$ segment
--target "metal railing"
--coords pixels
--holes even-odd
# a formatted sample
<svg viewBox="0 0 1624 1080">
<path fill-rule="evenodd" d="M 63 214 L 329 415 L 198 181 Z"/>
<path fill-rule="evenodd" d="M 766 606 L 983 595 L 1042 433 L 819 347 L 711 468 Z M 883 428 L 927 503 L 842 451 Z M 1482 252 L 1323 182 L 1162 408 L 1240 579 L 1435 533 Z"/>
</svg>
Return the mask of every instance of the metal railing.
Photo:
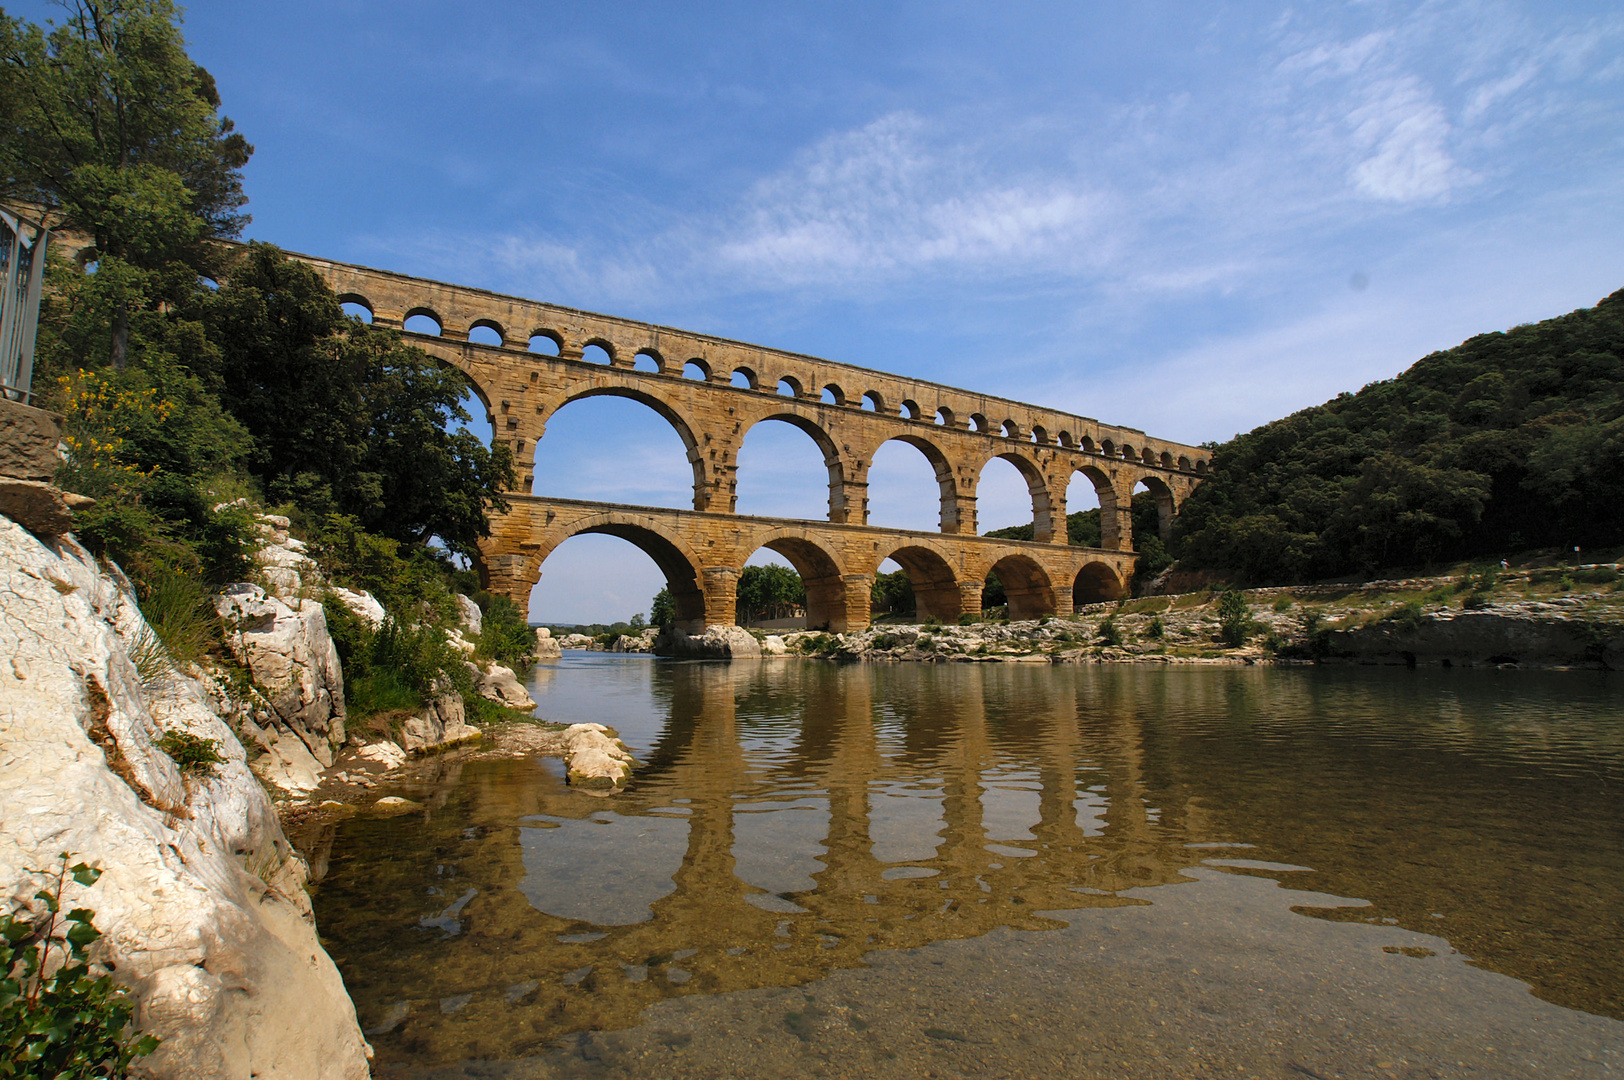
<svg viewBox="0 0 1624 1080">
<path fill-rule="evenodd" d="M 45 255 L 49 233 L 43 226 L 0 208 L 0 299 L 0 397 L 26 404 L 32 401 L 31 385 L 34 349 L 46 261 Z"/>
</svg>

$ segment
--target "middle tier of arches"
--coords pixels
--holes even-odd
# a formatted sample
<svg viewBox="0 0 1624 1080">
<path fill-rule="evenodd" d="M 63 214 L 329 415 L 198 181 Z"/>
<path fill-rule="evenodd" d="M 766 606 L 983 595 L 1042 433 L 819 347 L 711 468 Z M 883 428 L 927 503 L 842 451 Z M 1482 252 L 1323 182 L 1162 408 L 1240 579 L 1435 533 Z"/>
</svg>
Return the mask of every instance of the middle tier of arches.
<svg viewBox="0 0 1624 1080">
<path fill-rule="evenodd" d="M 690 401 L 663 385 L 640 386 L 622 379 L 531 396 L 521 412 L 504 400 L 492 410 L 493 426 L 499 409 L 509 418 L 506 431 L 521 459 L 535 455 L 551 419 L 572 402 L 607 397 L 636 402 L 657 414 L 678 437 L 692 475 L 692 509 L 714 513 L 738 513 L 739 455 L 747 436 L 762 424 L 779 421 L 805 434 L 815 446 L 827 476 L 827 522 L 863 526 L 870 523 L 869 472 L 881 447 L 893 441 L 916 449 L 929 465 L 935 484 L 940 532 L 973 536 L 978 530 L 977 502 L 983 471 L 994 460 L 1008 461 L 1024 481 L 1031 504 L 1034 541 L 1042 543 L 1066 543 L 1067 490 L 1079 475 L 1092 487 L 1100 508 L 1102 548 L 1127 551 L 1133 547 L 1131 501 L 1135 487 L 1144 486 L 1157 498 L 1162 538 L 1170 533 L 1173 517 L 1195 479 L 1132 461 L 1100 457 L 1083 450 L 1010 441 L 990 435 L 977 439 L 954 433 L 945 438 L 928 429 L 899 432 L 891 424 L 854 422 L 851 411 L 800 399 L 743 394 L 720 410 L 707 398 Z M 547 497 L 546 475 L 525 472 L 524 492 Z"/>
</svg>

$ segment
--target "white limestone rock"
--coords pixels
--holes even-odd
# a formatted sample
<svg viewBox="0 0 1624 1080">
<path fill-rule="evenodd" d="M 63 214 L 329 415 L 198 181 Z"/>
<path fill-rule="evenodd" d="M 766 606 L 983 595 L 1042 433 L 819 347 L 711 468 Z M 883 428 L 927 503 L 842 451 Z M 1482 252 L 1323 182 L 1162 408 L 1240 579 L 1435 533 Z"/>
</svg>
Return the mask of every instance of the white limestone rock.
<svg viewBox="0 0 1624 1080">
<path fill-rule="evenodd" d="M 560 639 L 560 646 L 564 649 L 588 649 L 593 643 L 593 639 L 587 635 L 576 633 L 572 633 Z"/>
<path fill-rule="evenodd" d="M 783 638 L 777 635 L 767 635 L 760 644 L 762 654 L 768 656 L 782 656 L 787 654 L 788 649 Z"/>
<path fill-rule="evenodd" d="M 461 594 L 456 594 L 455 598 L 458 608 L 459 625 L 467 632 L 467 637 L 471 640 L 477 640 L 482 632 L 482 612 L 476 603 L 470 598 Z"/>
<path fill-rule="evenodd" d="M 536 639 L 536 647 L 535 651 L 537 660 L 549 660 L 562 658 L 562 647 L 559 641 L 553 638 L 549 629 L 545 627 L 535 629 Z"/>
<path fill-rule="evenodd" d="M 381 628 L 387 613 L 381 604 L 369 591 L 354 591 L 333 586 L 331 594 L 374 631 Z"/>
<path fill-rule="evenodd" d="M 609 794 L 623 787 L 631 777 L 635 760 L 624 743 L 619 740 L 613 729 L 594 723 L 579 723 L 566 728 L 561 737 L 568 754 L 567 765 L 567 782 L 591 793 Z"/>
<path fill-rule="evenodd" d="M 336 648 L 328 634 L 323 605 L 313 600 L 285 600 L 270 596 L 257 586 L 241 583 L 229 586 L 215 600 L 215 607 L 227 625 L 227 645 L 268 695 L 269 708 L 254 718 L 261 727 L 273 726 L 298 737 L 323 768 L 332 764 L 333 752 L 345 740 L 345 710 L 342 674 Z"/>
<path fill-rule="evenodd" d="M 442 687 L 420 714 L 409 718 L 402 724 L 400 740 L 405 750 L 415 752 L 431 751 L 479 739 L 482 734 L 480 730 L 466 723 L 465 705 L 461 697 L 454 689 Z"/>
<path fill-rule="evenodd" d="M 477 692 L 487 699 L 512 708 L 528 711 L 536 708 L 536 704 L 531 698 L 513 670 L 503 665 L 492 663 L 482 670 L 476 665 L 472 665 Z"/>
<path fill-rule="evenodd" d="M 130 656 L 151 649 L 149 631 L 121 574 L 101 572 L 93 558 L 68 536 L 45 545 L 8 519 L 0 518 L 0 809 L 0 894 L 11 909 L 29 906 L 42 881 L 30 868 L 50 867 L 62 850 L 104 871 L 96 886 L 68 885 L 65 903 L 92 909 L 103 936 L 95 948 L 134 992 L 136 1025 L 162 1038 L 160 1050 L 142 1062 L 143 1071 L 163 1080 L 198 1077 L 309 1077 L 315 1080 L 364 1080 L 370 1055 L 336 968 L 318 943 L 303 886 L 305 870 L 282 835 L 269 799 L 247 768 L 243 746 L 211 707 L 208 689 L 172 669 L 143 681 Z M 214 740 L 224 761 L 210 778 L 186 776 L 152 742 L 171 729 Z"/>
<path fill-rule="evenodd" d="M 672 627 L 660 632 L 654 650 L 658 655 L 689 659 L 745 659 L 762 657 L 761 644 L 746 630 L 737 626 L 711 625 L 701 636 L 690 636 L 679 628 Z"/>
</svg>

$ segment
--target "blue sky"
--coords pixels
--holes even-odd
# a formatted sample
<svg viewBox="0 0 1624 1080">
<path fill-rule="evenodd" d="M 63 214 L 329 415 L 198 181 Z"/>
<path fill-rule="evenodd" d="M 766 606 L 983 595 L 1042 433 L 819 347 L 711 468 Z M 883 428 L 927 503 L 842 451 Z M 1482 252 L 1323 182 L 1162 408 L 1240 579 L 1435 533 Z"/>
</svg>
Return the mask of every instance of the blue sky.
<svg viewBox="0 0 1624 1080">
<path fill-rule="evenodd" d="M 1589 306 L 1624 283 L 1624 13 L 1610 3 L 846 4 L 281 3 L 192 3 L 185 26 L 193 55 L 216 75 L 226 111 L 258 149 L 247 171 L 253 237 L 307 252 L 765 344 L 1061 407 L 1183 441 L 1216 440 L 1387 375 L 1468 336 Z M 553 495 L 685 506 L 689 482 L 675 434 L 638 405 L 597 399 L 568 406 L 551 422 L 539 452 Z M 618 540 L 579 537 L 548 559 L 532 613 L 550 621 L 609 619 L 641 611 L 660 582 L 651 562 Z M 781 424 L 753 431 L 741 457 L 741 511 L 821 517 L 825 479 L 809 438 Z M 874 470 L 875 523 L 933 528 L 934 486 L 918 452 L 889 443 Z M 998 461 L 983 480 L 983 528 L 1031 519 L 1023 487 Z M 7 10 L 40 19 L 50 7 L 26 2 Z"/>
</svg>

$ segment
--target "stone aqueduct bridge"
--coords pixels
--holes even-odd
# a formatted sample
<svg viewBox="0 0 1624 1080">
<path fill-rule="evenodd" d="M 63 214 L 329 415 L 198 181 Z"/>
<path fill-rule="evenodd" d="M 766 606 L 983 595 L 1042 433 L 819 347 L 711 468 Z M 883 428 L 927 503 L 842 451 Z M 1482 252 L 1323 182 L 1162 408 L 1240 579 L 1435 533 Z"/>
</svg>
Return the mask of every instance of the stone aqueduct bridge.
<svg viewBox="0 0 1624 1080">
<path fill-rule="evenodd" d="M 919 380 L 757 346 L 297 254 L 326 279 L 341 301 L 366 307 L 375 325 L 400 329 L 414 315 L 428 315 L 440 328 L 438 335 L 404 332 L 405 339 L 463 372 L 488 411 L 494 439 L 511 447 L 527 493 L 532 487 L 534 449 L 551 415 L 573 400 L 606 394 L 640 401 L 665 418 L 682 438 L 693 473 L 692 512 L 512 495 L 510 513 L 494 519 L 481 570 L 490 588 L 524 606 L 548 553 L 574 534 L 601 533 L 625 538 L 649 554 L 668 578 L 679 621 L 691 629 L 734 622 L 736 580 L 747 558 L 763 545 L 785 556 L 807 582 L 809 625 L 849 631 L 869 624 L 869 589 L 881 563 L 891 557 L 909 573 L 921 614 L 948 621 L 980 609 L 981 584 L 994 569 L 1005 584 L 1013 617 L 1071 613 L 1073 605 L 1121 596 L 1133 569 L 1130 496 L 1141 481 L 1157 498 L 1164 537 L 1181 502 L 1208 471 L 1207 452 L 1087 418 Z M 808 434 L 822 451 L 830 485 L 827 523 L 735 515 L 737 456 L 747 432 L 766 419 L 788 422 Z M 868 470 L 879 446 L 893 438 L 918 448 L 934 468 L 940 496 L 940 533 L 909 532 L 868 527 Z M 994 457 L 1012 462 L 1026 481 L 1033 502 L 1034 542 L 998 540 L 976 536 L 976 489 L 983 468 Z M 1066 545 L 1066 489 L 1078 472 L 1092 481 L 1101 505 L 1102 548 Z M 493 331 L 500 345 L 469 341 L 476 327 Z M 558 355 L 531 350 L 541 338 L 551 342 Z M 600 349 L 607 364 L 585 358 Z"/>
</svg>

